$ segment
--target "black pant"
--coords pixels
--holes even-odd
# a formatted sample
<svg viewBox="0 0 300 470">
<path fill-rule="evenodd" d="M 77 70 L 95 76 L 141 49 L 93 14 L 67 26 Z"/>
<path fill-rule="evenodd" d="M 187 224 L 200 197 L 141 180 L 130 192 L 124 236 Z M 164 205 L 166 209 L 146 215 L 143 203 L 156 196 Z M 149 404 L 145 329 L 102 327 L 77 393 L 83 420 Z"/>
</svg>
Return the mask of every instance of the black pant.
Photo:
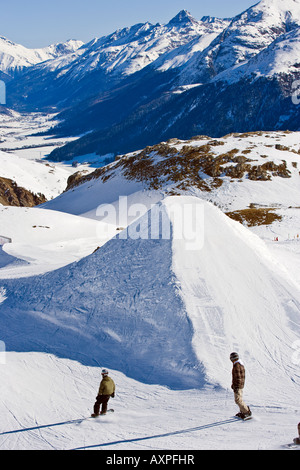
<svg viewBox="0 0 300 470">
<path fill-rule="evenodd" d="M 106 413 L 107 409 L 107 405 L 111 395 L 98 395 L 96 399 L 96 401 L 94 405 L 94 413 L 99 415 L 100 405 L 102 405 L 101 413 Z"/>
</svg>

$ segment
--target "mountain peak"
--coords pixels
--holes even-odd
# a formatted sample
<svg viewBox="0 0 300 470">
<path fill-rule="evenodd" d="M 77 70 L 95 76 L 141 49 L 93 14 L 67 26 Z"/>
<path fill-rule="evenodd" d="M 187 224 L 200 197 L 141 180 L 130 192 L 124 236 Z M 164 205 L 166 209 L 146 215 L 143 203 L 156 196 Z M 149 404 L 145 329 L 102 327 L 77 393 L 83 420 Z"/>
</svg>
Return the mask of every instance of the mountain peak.
<svg viewBox="0 0 300 470">
<path fill-rule="evenodd" d="M 260 11 L 267 12 L 270 14 L 274 14 L 277 12 L 288 13 L 292 16 L 298 17 L 300 12 L 300 0 L 261 0 L 261 1 L 249 9 L 250 10 Z"/>
<path fill-rule="evenodd" d="M 196 21 L 195 20 L 190 13 L 186 10 L 181 10 L 175 17 L 171 19 L 169 23 L 170 25 L 185 24 L 192 24 Z"/>
</svg>

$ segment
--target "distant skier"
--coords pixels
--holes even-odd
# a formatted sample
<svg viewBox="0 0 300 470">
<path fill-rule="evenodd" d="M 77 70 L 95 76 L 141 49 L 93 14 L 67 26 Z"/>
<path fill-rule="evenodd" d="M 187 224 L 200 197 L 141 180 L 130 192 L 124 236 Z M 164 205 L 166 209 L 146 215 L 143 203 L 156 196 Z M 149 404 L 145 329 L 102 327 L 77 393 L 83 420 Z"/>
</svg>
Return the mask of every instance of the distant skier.
<svg viewBox="0 0 300 470">
<path fill-rule="evenodd" d="M 115 396 L 115 384 L 113 380 L 108 376 L 109 373 L 107 369 L 103 369 L 101 373 L 102 374 L 102 378 L 99 389 L 94 406 L 94 413 L 90 416 L 95 417 L 99 416 L 100 406 L 102 405 L 100 414 L 105 415 L 107 411 L 107 405 L 110 398 Z"/>
<path fill-rule="evenodd" d="M 231 388 L 233 389 L 234 393 L 235 403 L 239 406 L 240 412 L 236 414 L 236 416 L 243 419 L 248 418 L 252 415 L 250 408 L 244 403 L 243 398 L 243 390 L 245 382 L 245 367 L 239 359 L 239 355 L 235 352 L 230 354 L 230 359 L 233 363 L 232 376 L 232 384 Z"/>
</svg>

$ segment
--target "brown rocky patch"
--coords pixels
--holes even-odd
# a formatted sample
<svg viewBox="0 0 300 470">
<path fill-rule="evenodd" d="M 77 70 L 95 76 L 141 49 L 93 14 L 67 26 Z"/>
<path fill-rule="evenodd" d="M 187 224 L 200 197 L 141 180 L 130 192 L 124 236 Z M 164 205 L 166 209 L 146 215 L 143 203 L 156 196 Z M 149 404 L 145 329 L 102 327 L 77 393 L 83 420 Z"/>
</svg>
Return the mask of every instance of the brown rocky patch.
<svg viewBox="0 0 300 470">
<path fill-rule="evenodd" d="M 272 208 L 257 208 L 253 207 L 245 209 L 229 212 L 225 214 L 234 220 L 235 220 L 250 227 L 262 225 L 271 225 L 274 221 L 283 219 L 282 217 L 274 212 Z"/>
<path fill-rule="evenodd" d="M 28 190 L 22 187 L 18 186 L 15 182 L 10 179 L 0 177 L 0 204 L 7 206 L 33 207 L 42 203 L 46 202 L 46 198 L 42 193 L 35 194 Z"/>
</svg>

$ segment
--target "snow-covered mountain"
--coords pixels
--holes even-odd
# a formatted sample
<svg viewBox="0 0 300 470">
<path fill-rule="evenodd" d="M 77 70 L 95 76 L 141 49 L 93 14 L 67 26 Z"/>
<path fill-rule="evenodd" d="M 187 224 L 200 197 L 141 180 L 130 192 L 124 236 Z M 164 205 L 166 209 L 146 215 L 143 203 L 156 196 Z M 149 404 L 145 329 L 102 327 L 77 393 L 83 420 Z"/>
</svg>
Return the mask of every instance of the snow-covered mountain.
<svg viewBox="0 0 300 470">
<path fill-rule="evenodd" d="M 298 76 L 299 25 L 296 20 L 300 1 L 263 1 L 232 20 L 203 19 L 199 22 L 183 11 L 167 25 L 141 25 L 121 31 L 106 41 L 112 68 L 100 74 L 120 80 L 118 87 L 88 98 L 54 118 L 67 119 L 61 130 L 71 140 L 63 148 L 45 114 L 2 116 L 0 164 L 7 178 L 13 178 L 32 191 L 43 190 L 51 200 L 35 208 L 0 206 L 0 364 L 2 376 L 0 447 L 4 450 L 89 449 L 140 451 L 208 449 L 281 449 L 296 436 L 299 419 L 300 308 L 299 109 L 291 100 L 292 83 Z M 64 100 L 65 84 L 55 96 L 55 84 L 67 82 L 73 64 L 79 65 L 95 45 L 95 62 L 103 38 L 66 55 L 34 66 L 10 83 L 21 91 L 27 80 L 41 81 L 36 94 L 28 86 L 31 101 L 47 107 Z M 246 368 L 245 400 L 252 410 L 253 419 L 245 423 L 233 417 L 238 410 L 232 394 L 230 353 L 237 350 Z M 108 367 L 117 387 L 115 400 L 109 403 L 116 411 L 93 421 L 89 418 L 97 393 L 102 367 Z M 112 163 L 93 169 L 86 163 L 102 161 L 96 156 L 123 150 Z M 141 46 L 142 69 L 138 70 L 134 50 L 129 61 L 130 43 Z M 149 64 L 142 41 L 154 34 Z M 69 136 L 74 132 L 93 130 L 96 122 L 99 128 L 77 140 Z M 166 31 L 178 42 L 174 49 L 163 43 Z M 165 31 L 158 39 L 158 50 L 165 50 L 155 58 L 155 29 Z M 42 158 L 54 147 L 52 157 L 65 162 L 52 164 Z M 76 96 L 94 75 L 83 74 Z M 50 74 L 55 79 L 48 94 L 41 95 L 42 87 L 51 85 Z M 65 160 L 79 155 L 77 169 Z M 201 22 L 201 28 L 214 28 L 202 35 L 195 32 Z M 56 75 L 58 63 L 67 71 L 60 76 Z M 223 129 L 232 133 L 213 138 Z M 256 26 L 260 44 L 254 44 Z M 31 135 L 39 129 L 49 135 Z M 292 127 L 299 131 L 278 130 Z"/>
<path fill-rule="evenodd" d="M 216 80 L 226 80 L 231 83 L 237 82 L 241 79 L 251 78 L 253 80 L 262 77 L 271 78 L 281 74 L 290 75 L 299 73 L 300 63 L 300 27 L 297 27 L 281 35 L 266 48 L 249 60 L 244 62 L 240 65 L 236 66 L 232 69 L 227 70 L 217 75 Z"/>
<path fill-rule="evenodd" d="M 56 106 L 60 109 L 93 96 L 98 95 L 117 86 L 128 77 L 136 74 L 166 55 L 195 40 L 194 49 L 201 50 L 209 44 L 224 28 L 229 22 L 228 20 L 208 19 L 197 21 L 185 10 L 176 15 L 167 25 L 144 23 L 118 30 L 107 36 L 96 38 L 80 47 L 74 54 L 59 57 L 56 59 L 39 64 L 28 71 L 11 84 L 8 92 L 10 104 L 20 107 L 33 108 L 40 106 Z M 46 87 L 48 96 L 43 93 Z M 189 55 L 183 60 L 186 61 Z"/>
<path fill-rule="evenodd" d="M 68 74 L 69 79 L 80 79 L 91 71 L 102 70 L 112 78 L 116 75 L 121 75 L 125 77 L 139 71 L 155 61 L 160 57 L 169 52 L 189 42 L 195 38 L 201 38 L 210 33 L 210 39 L 216 36 L 229 22 L 225 20 L 211 21 L 197 21 L 186 11 L 182 11 L 166 25 L 159 24 L 153 25 L 148 22 L 144 24 L 137 24 L 131 27 L 118 30 L 112 34 L 98 39 L 96 38 L 85 45 L 86 52 L 70 64 L 65 69 L 63 58 L 60 66 L 58 61 L 55 69 L 61 69 L 60 74 Z"/>
<path fill-rule="evenodd" d="M 30 49 L 19 44 L 15 43 L 4 37 L 0 37 L 0 70 L 9 76 L 14 75 L 18 71 L 36 64 L 56 58 L 74 52 L 83 45 L 83 42 L 78 40 L 70 40 L 64 43 L 54 44 L 44 48 Z"/>
<path fill-rule="evenodd" d="M 58 160 L 88 153 L 127 152 L 174 137 L 187 138 L 200 134 L 219 136 L 232 132 L 285 129 L 299 130 L 299 108 L 293 101 L 294 85 L 299 78 L 299 0 L 289 2 L 264 0 L 234 18 L 226 25 L 208 21 L 208 25 L 217 24 L 223 28 L 216 37 L 208 32 L 159 57 L 150 65 L 123 82 L 123 87 L 106 94 L 103 98 L 87 100 L 61 113 L 59 117 L 62 121 L 57 131 L 62 133 L 95 131 L 87 136 L 53 153 L 51 158 Z"/>
<path fill-rule="evenodd" d="M 295 28 L 300 26 L 300 5 L 298 0 L 278 0 L 274 1 L 268 0 L 262 0 L 262 1 L 235 17 L 219 36 L 214 40 L 204 52 L 193 57 L 181 73 L 183 82 L 187 79 L 200 82 L 206 81 L 225 70 L 229 70 L 234 66 L 248 61 L 270 46 L 277 38 Z"/>
</svg>

